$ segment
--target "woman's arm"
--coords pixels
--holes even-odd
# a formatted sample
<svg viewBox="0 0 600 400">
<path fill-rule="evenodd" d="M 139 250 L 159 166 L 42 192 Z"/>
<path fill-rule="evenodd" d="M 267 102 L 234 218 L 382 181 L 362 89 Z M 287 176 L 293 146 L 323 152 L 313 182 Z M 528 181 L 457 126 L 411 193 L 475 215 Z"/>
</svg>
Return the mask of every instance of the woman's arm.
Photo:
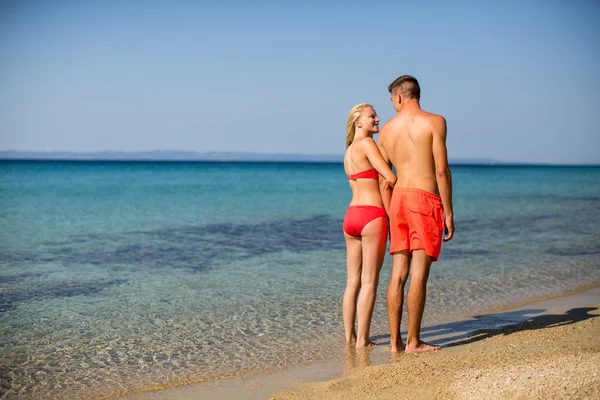
<svg viewBox="0 0 600 400">
<path fill-rule="evenodd" d="M 377 147 L 377 146 L 372 138 L 365 138 L 366 140 L 361 140 L 361 150 L 363 150 L 365 155 L 371 164 L 383 177 L 389 186 L 393 187 L 395 185 L 397 178 L 391 169 L 389 164 L 385 160 Z"/>
</svg>

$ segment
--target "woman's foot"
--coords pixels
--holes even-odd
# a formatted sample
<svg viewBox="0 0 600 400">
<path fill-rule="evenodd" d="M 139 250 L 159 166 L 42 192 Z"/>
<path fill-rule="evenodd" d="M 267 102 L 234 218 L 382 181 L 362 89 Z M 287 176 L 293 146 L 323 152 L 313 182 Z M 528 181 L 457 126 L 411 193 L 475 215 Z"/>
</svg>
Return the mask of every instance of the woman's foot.
<svg viewBox="0 0 600 400">
<path fill-rule="evenodd" d="M 357 341 L 356 344 L 356 349 L 371 347 L 376 346 L 377 344 L 369 340 L 365 341 Z"/>
<path fill-rule="evenodd" d="M 355 334 L 353 334 L 346 338 L 346 345 L 354 347 L 354 346 L 356 343 L 357 339 Z"/>
</svg>

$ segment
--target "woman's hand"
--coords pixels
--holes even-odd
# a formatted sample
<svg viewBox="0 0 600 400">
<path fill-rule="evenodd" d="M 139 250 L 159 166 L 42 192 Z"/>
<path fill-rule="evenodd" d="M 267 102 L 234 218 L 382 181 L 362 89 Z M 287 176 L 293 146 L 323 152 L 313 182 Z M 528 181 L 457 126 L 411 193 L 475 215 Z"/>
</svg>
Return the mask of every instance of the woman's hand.
<svg viewBox="0 0 600 400">
<path fill-rule="evenodd" d="M 386 180 L 389 186 L 393 188 L 394 187 L 397 180 L 397 178 L 395 174 L 392 174 L 391 178 L 387 179 Z"/>
</svg>

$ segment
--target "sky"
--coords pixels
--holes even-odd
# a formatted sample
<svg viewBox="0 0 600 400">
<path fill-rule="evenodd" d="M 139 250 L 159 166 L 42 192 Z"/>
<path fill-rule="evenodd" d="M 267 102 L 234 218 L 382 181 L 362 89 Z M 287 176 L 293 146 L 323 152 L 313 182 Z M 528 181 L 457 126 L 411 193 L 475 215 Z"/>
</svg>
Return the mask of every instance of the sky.
<svg viewBox="0 0 600 400">
<path fill-rule="evenodd" d="M 373 104 L 383 123 L 395 114 L 386 87 L 401 74 L 413 75 L 421 82 L 421 108 L 446 117 L 448 128 L 447 149 L 450 158 L 486 158 L 500 161 L 569 164 L 600 164 L 600 130 L 596 116 L 600 110 L 600 2 L 594 0 L 420 1 L 289 0 L 203 1 L 67 0 L 0 0 L 0 150 L 41 151 L 146 151 L 150 150 L 243 151 L 266 153 L 343 154 L 346 119 L 351 106 L 361 102 Z"/>
</svg>

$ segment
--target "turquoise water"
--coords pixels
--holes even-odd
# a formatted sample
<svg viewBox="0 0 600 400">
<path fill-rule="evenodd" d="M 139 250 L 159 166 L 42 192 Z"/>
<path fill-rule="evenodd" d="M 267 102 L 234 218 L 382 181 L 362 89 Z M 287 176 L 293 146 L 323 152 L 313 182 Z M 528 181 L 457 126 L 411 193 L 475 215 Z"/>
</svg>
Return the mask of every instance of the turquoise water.
<svg viewBox="0 0 600 400">
<path fill-rule="evenodd" d="M 175 382 L 189 382 L 335 357 L 342 345 L 341 299 L 345 284 L 345 248 L 340 225 L 351 194 L 341 164 L 278 163 L 91 162 L 0 162 L 0 380 L 1 399 L 80 399 Z M 456 236 L 444 249 L 430 276 L 425 324 L 432 324 L 454 315 L 463 316 L 539 296 L 572 289 L 600 280 L 600 167 L 453 166 Z M 371 334 L 387 334 L 385 294 L 391 259 L 386 256 Z"/>
</svg>

